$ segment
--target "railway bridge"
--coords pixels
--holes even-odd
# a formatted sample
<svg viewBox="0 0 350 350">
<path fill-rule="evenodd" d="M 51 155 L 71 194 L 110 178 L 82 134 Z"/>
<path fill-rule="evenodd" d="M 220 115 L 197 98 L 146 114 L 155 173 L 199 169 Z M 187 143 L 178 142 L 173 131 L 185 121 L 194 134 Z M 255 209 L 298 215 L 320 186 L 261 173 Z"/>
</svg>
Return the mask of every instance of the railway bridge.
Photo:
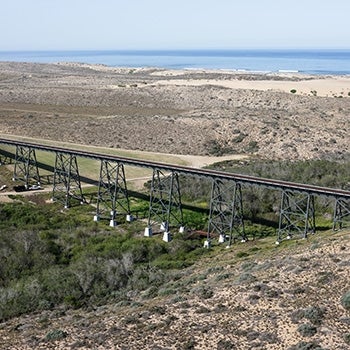
<svg viewBox="0 0 350 350">
<path fill-rule="evenodd" d="M 56 156 L 54 166 L 43 165 L 47 170 L 52 171 L 53 179 L 52 200 L 60 201 L 67 209 L 75 199 L 84 204 L 85 200 L 81 185 L 84 180 L 79 173 L 78 158 L 87 158 L 100 162 L 98 181 L 94 181 L 98 188 L 95 221 L 107 216 L 112 227 L 117 224 L 117 215 L 124 214 L 127 221 L 133 221 L 129 198 L 130 192 L 127 188 L 127 180 L 125 174 L 125 166 L 148 168 L 152 170 L 148 220 L 144 235 L 153 236 L 155 225 L 159 224 L 165 241 L 171 241 L 171 232 L 176 226 L 180 232 L 185 230 L 185 223 L 183 219 L 179 175 L 185 175 L 209 179 L 211 183 L 211 191 L 206 246 L 210 245 L 212 237 L 218 236 L 219 242 L 223 243 L 227 241 L 229 245 L 237 239 L 243 241 L 247 240 L 244 227 L 242 187 L 257 186 L 279 191 L 281 195 L 277 236 L 277 243 L 290 238 L 296 233 L 305 238 L 311 233 L 316 233 L 314 198 L 318 196 L 328 197 L 334 200 L 333 229 L 340 229 L 350 214 L 350 191 L 258 177 L 213 170 L 196 168 L 112 155 L 8 139 L 0 138 L 0 164 L 4 164 L 8 159 L 14 162 L 13 180 L 21 182 L 25 190 L 35 189 L 42 185 L 36 151 L 51 152 Z"/>
</svg>

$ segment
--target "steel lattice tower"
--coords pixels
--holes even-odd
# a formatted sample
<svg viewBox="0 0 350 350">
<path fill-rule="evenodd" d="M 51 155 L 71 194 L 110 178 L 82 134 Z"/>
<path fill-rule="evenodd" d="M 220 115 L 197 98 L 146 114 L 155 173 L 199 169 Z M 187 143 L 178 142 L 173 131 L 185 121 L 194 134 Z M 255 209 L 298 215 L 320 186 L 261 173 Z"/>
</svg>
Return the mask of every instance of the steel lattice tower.
<svg viewBox="0 0 350 350">
<path fill-rule="evenodd" d="M 238 237 L 245 242 L 247 238 L 245 233 L 243 215 L 243 210 L 242 191 L 241 184 L 237 182 L 230 182 L 217 179 L 213 179 L 212 185 L 210 207 L 208 227 L 208 235 L 207 244 L 208 246 L 212 236 L 215 233 L 219 235 L 219 242 L 222 243 L 228 240 L 228 245 L 231 245 Z"/>
<path fill-rule="evenodd" d="M 124 165 L 121 163 L 115 163 L 105 160 L 101 160 L 100 172 L 98 189 L 96 214 L 93 221 L 99 221 L 102 216 L 108 211 L 110 220 L 110 226 L 114 226 L 117 224 L 116 219 L 117 214 L 126 214 L 127 221 L 132 221 L 132 218 L 130 214 L 130 207 L 125 174 Z"/>
<path fill-rule="evenodd" d="M 152 227 L 154 223 L 162 223 L 160 228 L 164 233 L 163 240 L 167 241 L 171 241 L 170 231 L 170 227 L 176 225 L 180 227 L 180 231 L 184 231 L 183 222 L 183 218 L 181 198 L 178 175 L 176 172 L 171 172 L 170 175 L 164 175 L 160 169 L 154 169 L 152 178 L 150 196 L 150 200 L 148 221 L 148 225 L 145 230 L 145 236 L 152 236 Z"/>
<path fill-rule="evenodd" d="M 40 185 L 40 179 L 37 162 L 35 150 L 30 147 L 18 146 L 20 145 L 16 146 L 16 150 L 13 179 L 14 181 L 19 180 L 23 182 L 26 189 L 29 189 L 33 184 Z"/>
<path fill-rule="evenodd" d="M 342 229 L 344 226 L 345 221 L 345 217 L 350 217 L 350 200 L 346 200 L 341 198 L 336 198 L 335 203 L 334 213 L 333 222 L 333 230 Z"/>
<path fill-rule="evenodd" d="M 57 152 L 56 155 L 54 171 L 53 192 L 52 199 L 63 203 L 65 208 L 69 208 L 71 205 L 71 199 L 75 199 L 79 201 L 82 205 L 85 201 L 82 191 L 78 167 L 77 158 L 75 155 Z"/>
<path fill-rule="evenodd" d="M 287 191 L 282 191 L 281 205 L 280 210 L 278 234 L 278 239 L 276 243 L 279 243 L 285 236 L 288 240 L 293 236 L 294 232 L 300 233 L 303 238 L 307 238 L 308 233 L 316 233 L 315 218 L 315 213 L 314 196 L 308 193 L 302 193 Z"/>
</svg>

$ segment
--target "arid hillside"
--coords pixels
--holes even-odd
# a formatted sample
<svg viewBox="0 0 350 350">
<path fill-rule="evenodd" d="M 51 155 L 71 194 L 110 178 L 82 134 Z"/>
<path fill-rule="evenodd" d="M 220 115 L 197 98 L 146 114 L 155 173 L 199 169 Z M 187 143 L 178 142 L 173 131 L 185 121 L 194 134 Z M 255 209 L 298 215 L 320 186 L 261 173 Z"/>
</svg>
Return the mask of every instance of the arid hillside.
<svg viewBox="0 0 350 350">
<path fill-rule="evenodd" d="M 275 247 L 271 238 L 217 250 L 193 266 L 173 272 L 171 281 L 159 288 L 154 288 L 154 282 L 146 291 L 129 293 L 128 300 L 119 303 L 75 310 L 63 307 L 15 318 L 0 324 L 0 349 L 165 349 L 222 349 L 298 350 L 313 349 L 346 350 L 350 345 L 350 287 L 349 280 L 350 252 L 349 230 L 334 234 L 326 233 L 311 237 L 309 241 L 289 241 Z"/>
<path fill-rule="evenodd" d="M 304 159 L 317 158 L 340 159 L 350 152 L 349 136 L 350 124 L 350 79 L 346 77 L 324 77 L 281 74 L 251 74 L 234 72 L 170 71 L 155 69 L 125 69 L 79 64 L 41 64 L 7 63 L 1 62 L 0 67 L 0 134 L 10 134 L 100 146 L 171 153 L 201 155 L 208 154 L 212 155 L 254 153 L 264 158 L 293 159 Z"/>
</svg>

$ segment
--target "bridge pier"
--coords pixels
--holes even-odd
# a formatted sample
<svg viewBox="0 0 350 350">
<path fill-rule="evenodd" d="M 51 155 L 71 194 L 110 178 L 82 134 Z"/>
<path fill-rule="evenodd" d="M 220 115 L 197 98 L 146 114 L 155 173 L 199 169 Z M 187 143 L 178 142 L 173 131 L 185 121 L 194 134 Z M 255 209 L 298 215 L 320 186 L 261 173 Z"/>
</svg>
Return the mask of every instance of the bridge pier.
<svg viewBox="0 0 350 350">
<path fill-rule="evenodd" d="M 71 205 L 71 200 L 74 199 L 78 200 L 80 204 L 85 203 L 85 200 L 82 191 L 79 172 L 78 167 L 77 159 L 76 155 L 56 152 L 55 166 L 54 169 L 53 190 L 52 199 L 63 203 L 65 208 L 69 208 Z"/>
<path fill-rule="evenodd" d="M 315 213 L 314 196 L 309 193 L 303 193 L 293 192 L 289 190 L 283 190 L 282 193 L 281 203 L 279 219 L 278 238 L 276 244 L 280 243 L 286 235 L 286 239 L 291 239 L 294 232 L 297 232 L 301 234 L 303 238 L 307 238 L 308 233 L 316 233 L 315 220 Z"/>
<path fill-rule="evenodd" d="M 32 185 L 36 185 L 40 186 L 40 179 L 35 151 L 32 147 L 28 147 L 17 145 L 16 147 L 16 151 L 14 167 L 13 181 L 19 180 L 23 182 L 26 189 L 29 189 Z"/>
<path fill-rule="evenodd" d="M 346 200 L 342 198 L 336 198 L 335 203 L 334 211 L 333 224 L 333 229 L 334 231 L 339 229 L 339 230 L 343 228 L 344 226 L 344 218 L 346 217 L 350 217 L 350 200 Z"/>
<path fill-rule="evenodd" d="M 127 221 L 132 221 L 133 219 L 130 212 L 130 207 L 125 174 L 124 165 L 118 162 L 116 163 L 105 160 L 101 160 L 99 180 L 97 200 L 97 205 L 96 214 L 94 217 L 94 221 L 99 221 L 106 211 L 108 211 L 110 216 L 110 226 L 113 227 L 117 224 L 116 216 L 120 213 L 125 214 Z"/>
<path fill-rule="evenodd" d="M 221 180 L 214 178 L 212 184 L 208 229 L 208 237 L 205 245 L 209 247 L 212 234 L 216 232 L 219 236 L 219 244 L 228 241 L 228 247 L 239 237 L 243 243 L 248 240 L 245 234 L 243 215 L 242 189 L 240 183 Z M 234 236 L 234 230 L 236 234 Z"/>
<path fill-rule="evenodd" d="M 169 175 L 165 175 L 160 169 L 154 169 L 152 177 L 150 196 L 148 223 L 144 233 L 145 236 L 149 237 L 153 235 L 152 226 L 156 223 L 161 223 L 160 230 L 163 231 L 163 240 L 167 242 L 171 241 L 170 226 L 177 223 L 180 232 L 184 232 L 182 207 L 180 189 L 178 175 L 174 170 Z"/>
</svg>

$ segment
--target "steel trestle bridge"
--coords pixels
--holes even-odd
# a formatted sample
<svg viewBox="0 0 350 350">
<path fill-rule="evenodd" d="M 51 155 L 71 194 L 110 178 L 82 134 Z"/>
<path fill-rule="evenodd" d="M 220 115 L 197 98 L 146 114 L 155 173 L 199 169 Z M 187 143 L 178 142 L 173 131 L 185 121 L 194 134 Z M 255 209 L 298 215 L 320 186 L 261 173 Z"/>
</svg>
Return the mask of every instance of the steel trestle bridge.
<svg viewBox="0 0 350 350">
<path fill-rule="evenodd" d="M 53 200 L 62 201 L 65 207 L 69 207 L 72 199 L 76 199 L 82 203 L 85 201 L 81 186 L 77 157 L 88 158 L 100 162 L 100 171 L 98 184 L 97 209 L 94 220 L 98 222 L 107 210 L 110 221 L 110 226 L 116 226 L 116 214 L 125 213 L 127 221 L 132 221 L 124 166 L 141 167 L 151 169 L 153 173 L 151 185 L 148 224 L 145 230 L 145 236 L 152 236 L 154 223 L 160 223 L 164 241 L 171 241 L 170 226 L 178 226 L 180 231 L 184 231 L 179 175 L 186 175 L 210 179 L 212 184 L 206 245 L 210 245 L 211 237 L 215 234 L 219 236 L 219 243 L 227 241 L 230 245 L 234 239 L 247 240 L 244 228 L 242 186 L 256 186 L 281 191 L 281 202 L 279 212 L 278 242 L 285 238 L 290 238 L 296 232 L 300 233 L 305 239 L 309 233 L 316 233 L 314 199 L 318 196 L 324 196 L 334 199 L 333 229 L 342 228 L 346 218 L 350 216 L 350 190 L 345 190 L 251 176 L 206 169 L 188 167 L 132 158 L 27 142 L 0 138 L 0 145 L 14 147 L 14 172 L 13 179 L 21 181 L 26 189 L 33 189 L 40 185 L 40 177 L 36 155 L 36 151 L 51 152 L 55 154 L 55 164 L 53 168 Z M 0 164 L 6 161 L 10 154 L 0 147 Z"/>
</svg>

